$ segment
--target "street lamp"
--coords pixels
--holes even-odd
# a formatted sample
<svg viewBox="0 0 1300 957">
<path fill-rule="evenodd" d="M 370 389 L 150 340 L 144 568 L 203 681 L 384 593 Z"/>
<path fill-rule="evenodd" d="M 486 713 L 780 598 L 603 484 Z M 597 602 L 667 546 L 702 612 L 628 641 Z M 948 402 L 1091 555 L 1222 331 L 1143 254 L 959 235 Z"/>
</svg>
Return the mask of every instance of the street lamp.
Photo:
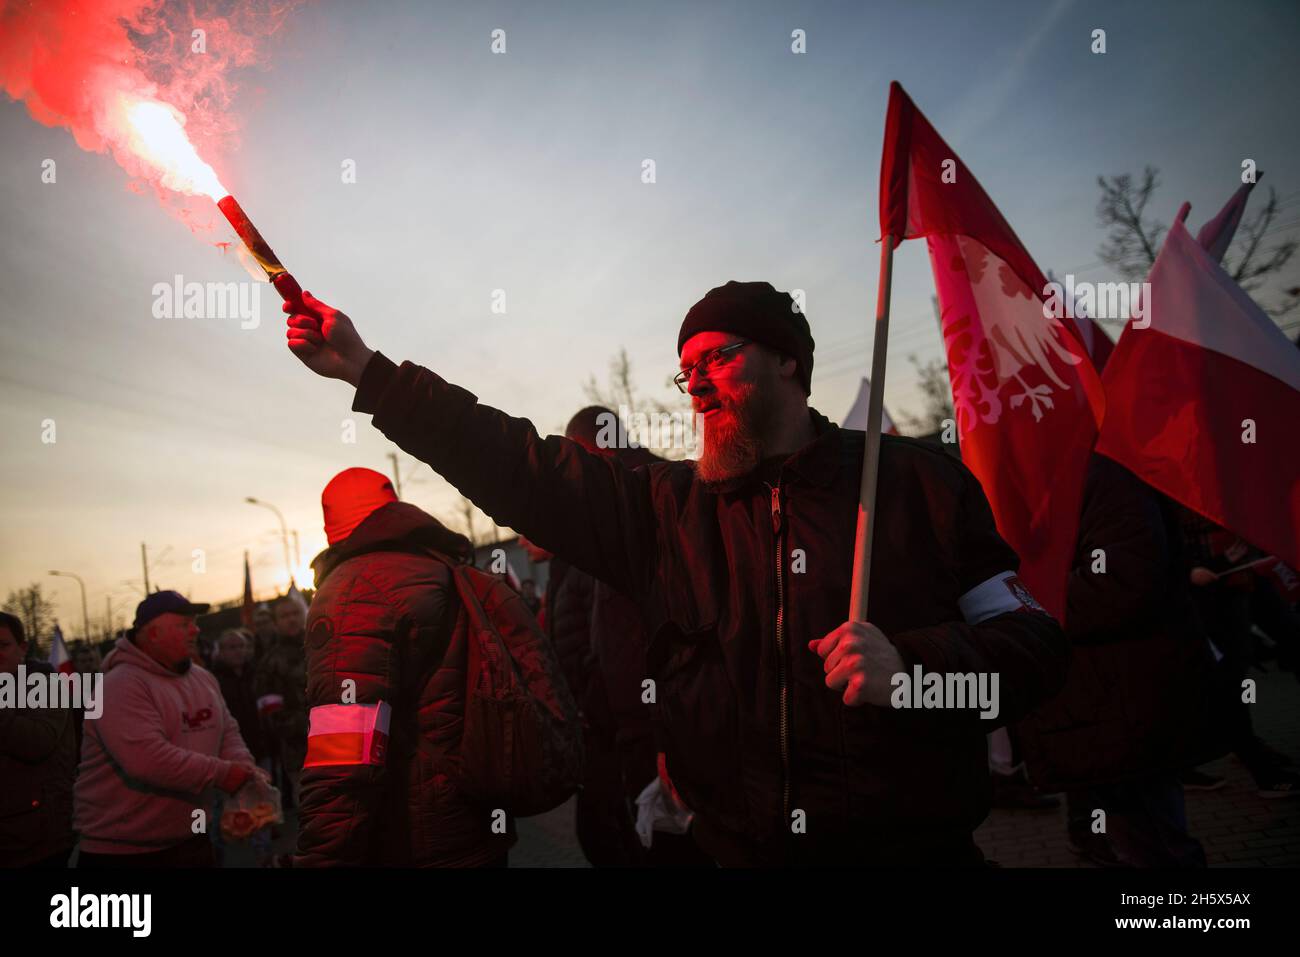
<svg viewBox="0 0 1300 957">
<path fill-rule="evenodd" d="M 287 526 L 280 510 L 273 505 L 251 496 L 245 498 L 246 503 L 266 508 L 274 512 L 280 522 L 285 563 L 290 586 L 294 585 L 294 580 L 290 557 Z"/>
<path fill-rule="evenodd" d="M 48 573 L 52 576 L 67 577 L 75 579 L 80 586 L 83 611 L 83 617 L 84 639 L 88 644 L 90 639 L 86 598 L 86 589 L 83 581 L 78 575 L 59 571 L 52 570 Z"/>
</svg>

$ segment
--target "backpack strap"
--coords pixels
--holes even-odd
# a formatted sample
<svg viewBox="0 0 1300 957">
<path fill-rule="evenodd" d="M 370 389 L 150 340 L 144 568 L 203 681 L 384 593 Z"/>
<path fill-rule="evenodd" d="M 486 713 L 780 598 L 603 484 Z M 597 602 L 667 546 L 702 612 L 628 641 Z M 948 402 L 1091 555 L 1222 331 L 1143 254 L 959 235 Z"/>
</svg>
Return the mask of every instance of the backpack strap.
<svg viewBox="0 0 1300 957">
<path fill-rule="evenodd" d="M 465 628 L 468 639 L 467 611 L 464 601 L 463 587 L 456 570 L 461 563 L 449 556 L 431 547 L 421 547 L 423 553 L 447 566 L 459 600 L 454 620 L 450 623 L 449 650 L 459 629 Z M 435 764 L 443 757 L 433 749 L 433 744 L 423 734 L 417 733 L 415 737 L 416 751 L 434 760 Z M 467 653 L 466 670 L 467 679 L 469 665 Z"/>
<path fill-rule="evenodd" d="M 471 566 L 430 547 L 422 550 L 448 567 L 459 601 L 460 607 L 452 627 L 453 638 L 457 630 L 464 628 L 466 643 L 465 682 L 461 692 L 467 696 L 476 676 L 472 667 L 475 659 L 484 657 L 485 650 L 479 637 L 485 630 L 493 637 L 497 661 L 488 661 L 488 668 L 499 667 L 509 658 L 509 651 L 504 646 L 495 628 L 490 626 L 490 619 L 477 593 L 470 572 Z M 513 715 L 506 711 L 503 715 L 505 722 L 502 745 L 504 754 L 513 753 Z M 417 734 L 417 750 L 433 758 L 432 744 L 421 734 Z M 508 778 L 510 769 L 507 762 L 506 773 Z"/>
<path fill-rule="evenodd" d="M 492 667 L 500 667 L 511 659 L 511 654 L 494 626 L 475 585 L 474 574 L 487 575 L 470 564 L 456 560 L 428 546 L 425 551 L 448 566 L 460 600 L 461 609 L 468 619 L 468 626 L 476 628 L 480 632 L 487 632 L 492 636 L 494 657 L 489 663 Z"/>
</svg>

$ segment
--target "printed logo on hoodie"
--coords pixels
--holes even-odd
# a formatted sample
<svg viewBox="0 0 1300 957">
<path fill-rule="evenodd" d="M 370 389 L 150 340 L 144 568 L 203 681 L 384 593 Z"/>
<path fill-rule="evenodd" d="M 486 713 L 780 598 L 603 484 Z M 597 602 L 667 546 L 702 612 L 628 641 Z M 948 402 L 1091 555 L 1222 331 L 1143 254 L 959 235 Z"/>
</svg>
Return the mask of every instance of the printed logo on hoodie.
<svg viewBox="0 0 1300 957">
<path fill-rule="evenodd" d="M 185 725 L 187 731 L 191 731 L 200 730 L 208 727 L 213 717 L 213 710 L 210 708 L 203 708 L 192 715 L 188 712 L 182 710 L 182 719 Z"/>
</svg>

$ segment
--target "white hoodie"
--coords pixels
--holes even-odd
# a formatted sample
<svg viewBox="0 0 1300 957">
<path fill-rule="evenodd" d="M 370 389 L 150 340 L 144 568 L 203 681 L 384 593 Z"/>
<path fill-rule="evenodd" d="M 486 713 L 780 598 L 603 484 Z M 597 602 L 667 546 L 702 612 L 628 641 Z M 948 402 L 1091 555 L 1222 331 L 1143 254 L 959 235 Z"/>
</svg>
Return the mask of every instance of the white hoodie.
<svg viewBox="0 0 1300 957">
<path fill-rule="evenodd" d="M 127 639 L 121 639 L 105 661 L 102 717 L 85 719 L 80 768 L 74 790 L 74 829 L 80 834 L 82 850 L 92 853 L 146 853 L 177 845 L 195 836 L 195 811 L 202 811 L 206 829 L 218 825 L 208 819 L 212 813 L 211 786 L 226 775 L 233 764 L 254 764 L 212 674 L 196 664 L 182 676 L 161 666 Z"/>
</svg>

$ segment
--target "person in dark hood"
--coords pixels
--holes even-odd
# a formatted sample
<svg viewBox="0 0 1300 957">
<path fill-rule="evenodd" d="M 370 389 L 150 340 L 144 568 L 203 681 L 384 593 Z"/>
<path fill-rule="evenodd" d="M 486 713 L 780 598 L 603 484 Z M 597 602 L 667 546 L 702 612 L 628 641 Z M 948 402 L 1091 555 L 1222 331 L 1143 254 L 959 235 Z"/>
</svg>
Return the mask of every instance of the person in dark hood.
<svg viewBox="0 0 1300 957">
<path fill-rule="evenodd" d="M 415 506 L 398 501 L 389 479 L 376 471 L 356 467 L 337 474 L 323 490 L 322 504 L 329 547 L 313 561 L 316 591 L 307 620 L 306 661 L 310 728 L 302 777 L 296 866 L 503 866 L 514 838 L 513 825 L 498 834 L 490 808 L 477 807 L 460 795 L 454 782 L 466 685 L 466 636 L 455 628 L 460 605 L 449 562 L 472 561 L 470 542 Z"/>
<path fill-rule="evenodd" d="M 717 862 L 731 866 L 813 865 L 978 866 L 984 859 L 972 836 L 990 808 L 985 734 L 1018 719 L 1063 685 L 1071 649 L 1061 630 L 1017 578 L 1018 557 L 998 534 L 988 502 L 971 471 L 941 451 L 907 438 L 881 437 L 868 623 L 848 621 L 865 435 L 838 427 L 809 406 L 814 344 L 807 319 L 792 297 L 763 282 L 730 282 L 711 291 L 687 313 L 678 333 L 679 385 L 703 420 L 701 458 L 628 470 L 561 436 L 540 437 L 532 424 L 481 404 L 473 394 L 410 362 L 400 367 L 365 345 L 348 317 L 312 296 L 288 320 L 289 347 L 313 372 L 345 380 L 358 389 L 353 404 L 395 443 L 432 466 L 491 517 L 637 601 L 647 626 L 646 691 L 660 704 L 668 777 L 695 817 L 692 834 Z M 976 683 L 997 706 L 980 707 L 960 690 Z M 925 703 L 907 684 L 951 689 Z"/>
<path fill-rule="evenodd" d="M 277 768 L 286 806 L 295 806 L 298 799 L 298 782 L 306 747 L 307 725 L 307 705 L 305 699 L 306 670 L 304 644 L 306 610 L 301 596 L 293 589 L 272 604 L 277 634 L 258 662 L 255 670 L 254 683 L 258 710 L 263 726 L 266 751 Z"/>
</svg>

